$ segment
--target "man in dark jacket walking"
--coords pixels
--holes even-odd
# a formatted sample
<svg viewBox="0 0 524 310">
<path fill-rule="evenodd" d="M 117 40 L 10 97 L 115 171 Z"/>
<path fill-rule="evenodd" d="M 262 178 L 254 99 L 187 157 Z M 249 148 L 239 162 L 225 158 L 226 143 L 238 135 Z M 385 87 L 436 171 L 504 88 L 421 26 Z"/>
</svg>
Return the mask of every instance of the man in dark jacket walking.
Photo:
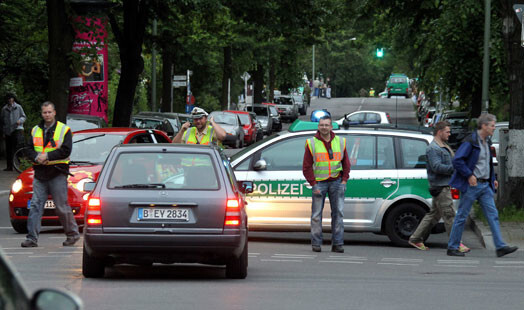
<svg viewBox="0 0 524 310">
<path fill-rule="evenodd" d="M 5 139 L 6 153 L 6 160 L 7 166 L 4 171 L 13 171 L 13 157 L 19 145 L 23 143 L 23 125 L 26 119 L 26 116 L 21 105 L 16 102 L 15 96 L 9 93 L 6 97 L 7 102 L 5 106 L 2 107 L 0 114 L 0 122 Z"/>
<path fill-rule="evenodd" d="M 466 220 L 470 212 L 474 201 L 478 200 L 487 219 L 492 233 L 493 239 L 496 249 L 496 255 L 499 257 L 515 252 L 518 248 L 514 246 L 509 246 L 503 241 L 500 229 L 497 210 L 494 201 L 494 193 L 498 186 L 495 176 L 490 148 L 491 144 L 489 137 L 493 135 L 495 128 L 496 116 L 487 113 L 482 115 L 477 119 L 478 130 L 473 132 L 465 138 L 456 153 L 453 163 L 455 170 L 449 185 L 460 190 L 461 196 L 456 217 L 453 224 L 448 245 L 447 255 L 452 256 L 465 256 L 465 254 L 459 251 L 459 247 Z"/>
</svg>

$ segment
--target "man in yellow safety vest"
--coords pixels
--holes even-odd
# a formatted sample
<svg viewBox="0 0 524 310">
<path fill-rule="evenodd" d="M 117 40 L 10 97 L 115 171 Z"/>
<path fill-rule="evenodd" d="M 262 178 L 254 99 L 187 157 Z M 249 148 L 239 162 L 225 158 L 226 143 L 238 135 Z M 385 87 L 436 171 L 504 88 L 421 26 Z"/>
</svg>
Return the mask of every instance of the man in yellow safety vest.
<svg viewBox="0 0 524 310">
<path fill-rule="evenodd" d="M 70 206 L 68 204 L 68 196 L 67 179 L 69 172 L 69 158 L 72 148 L 72 134 L 70 128 L 62 122 L 56 121 L 56 111 L 53 102 L 45 101 L 40 108 L 43 121 L 32 129 L 31 149 L 27 151 L 27 155 L 34 160 L 33 195 L 31 199 L 27 224 L 28 232 L 26 240 L 21 243 L 21 247 L 37 247 L 37 244 L 41 226 L 41 220 L 49 193 L 52 197 L 54 206 L 67 238 L 63 243 L 64 246 L 73 246 L 80 238 L 78 227 Z"/>
<path fill-rule="evenodd" d="M 312 250 L 315 252 L 321 252 L 322 239 L 322 213 L 326 196 L 328 193 L 331 207 L 332 252 L 343 253 L 344 233 L 343 213 L 346 184 L 349 178 L 350 164 L 346 149 L 346 139 L 335 135 L 333 129 L 331 116 L 327 115 L 320 118 L 317 133 L 313 138 L 306 140 L 305 150 L 303 164 L 303 173 L 306 179 L 312 187 L 312 200 L 311 233 Z"/>
<path fill-rule="evenodd" d="M 191 123 L 187 122 L 183 124 L 180 130 L 173 139 L 173 143 L 196 144 L 201 144 L 206 145 L 213 142 L 217 143 L 223 141 L 226 137 L 226 133 L 224 129 L 214 122 L 213 117 L 209 118 L 209 123 L 207 119 L 208 113 L 203 109 L 198 107 L 194 107 L 191 113 L 195 127 L 191 127 Z"/>
</svg>

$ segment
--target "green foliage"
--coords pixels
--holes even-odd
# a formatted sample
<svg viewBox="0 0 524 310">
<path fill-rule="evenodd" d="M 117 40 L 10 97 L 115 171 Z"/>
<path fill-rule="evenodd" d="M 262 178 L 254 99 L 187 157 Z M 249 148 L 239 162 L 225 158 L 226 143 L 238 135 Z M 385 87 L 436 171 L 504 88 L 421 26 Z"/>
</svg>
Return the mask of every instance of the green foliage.
<svg viewBox="0 0 524 310">
<path fill-rule="evenodd" d="M 501 222 L 524 222 L 524 209 L 518 208 L 514 205 L 511 205 L 502 207 L 498 206 L 499 220 Z M 474 211 L 475 217 L 479 219 L 486 225 L 488 224 L 487 220 L 479 204 L 475 203 L 473 207 Z"/>
</svg>

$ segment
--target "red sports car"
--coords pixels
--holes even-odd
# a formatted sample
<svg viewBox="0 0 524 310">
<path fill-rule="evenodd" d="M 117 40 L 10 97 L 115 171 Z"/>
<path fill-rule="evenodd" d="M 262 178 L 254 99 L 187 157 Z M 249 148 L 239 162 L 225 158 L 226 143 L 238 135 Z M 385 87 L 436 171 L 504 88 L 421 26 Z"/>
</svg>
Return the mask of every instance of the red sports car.
<svg viewBox="0 0 524 310">
<path fill-rule="evenodd" d="M 115 145 L 133 143 L 171 143 L 170 139 L 164 132 L 157 130 L 129 128 L 99 128 L 74 132 L 72 152 L 70 156 L 70 172 L 73 176 L 68 176 L 68 200 L 78 224 L 84 224 L 85 205 L 83 201 L 85 183 L 96 181 L 108 154 Z M 34 173 L 33 169 L 29 168 L 21 173 L 12 186 L 9 198 L 9 210 L 12 227 L 19 233 L 27 233 L 27 217 L 29 213 L 28 207 L 32 196 L 32 185 Z M 58 217 L 55 213 L 55 206 L 50 195 L 47 200 L 42 220 L 42 226 L 49 226 L 60 225 Z"/>
</svg>

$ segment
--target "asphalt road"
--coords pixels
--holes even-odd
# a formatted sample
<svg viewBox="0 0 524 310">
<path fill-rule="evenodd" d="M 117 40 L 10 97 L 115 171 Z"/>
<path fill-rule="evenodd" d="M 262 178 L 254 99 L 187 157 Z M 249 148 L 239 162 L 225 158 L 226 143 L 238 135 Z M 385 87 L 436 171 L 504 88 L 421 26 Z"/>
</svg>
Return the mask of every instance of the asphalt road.
<svg viewBox="0 0 524 310">
<path fill-rule="evenodd" d="M 311 252 L 308 233 L 274 233 L 250 232 L 248 277 L 244 280 L 229 280 L 224 277 L 224 268 L 189 264 L 164 265 L 156 264 L 151 267 L 124 265 L 108 268 L 104 279 L 84 279 L 81 273 L 82 242 L 73 247 L 63 247 L 61 243 L 65 237 L 58 228 L 44 228 L 37 248 L 20 248 L 24 236 L 16 233 L 10 227 L 7 210 L 7 200 L 3 199 L 0 204 L 5 216 L 0 217 L 0 244 L 18 270 L 29 289 L 33 291 L 42 287 L 55 287 L 72 291 L 82 298 L 86 309 L 229 309 L 440 309 L 521 309 L 524 302 L 524 253 L 520 251 L 505 258 L 496 258 L 494 252 L 484 249 L 476 236 L 470 231 L 465 232 L 463 242 L 473 249 L 465 258 L 446 257 L 446 234 L 432 235 L 428 240 L 429 251 L 424 252 L 411 248 L 400 248 L 391 245 L 387 237 L 368 233 L 345 233 L 345 254 L 330 253 L 329 238 L 327 233 L 322 253 Z M 334 116 L 358 109 L 370 109 L 366 102 L 359 103 L 359 99 L 332 99 L 324 103 Z M 390 108 L 389 100 L 375 105 Z M 320 98 L 313 106 L 324 104 Z"/>
</svg>

